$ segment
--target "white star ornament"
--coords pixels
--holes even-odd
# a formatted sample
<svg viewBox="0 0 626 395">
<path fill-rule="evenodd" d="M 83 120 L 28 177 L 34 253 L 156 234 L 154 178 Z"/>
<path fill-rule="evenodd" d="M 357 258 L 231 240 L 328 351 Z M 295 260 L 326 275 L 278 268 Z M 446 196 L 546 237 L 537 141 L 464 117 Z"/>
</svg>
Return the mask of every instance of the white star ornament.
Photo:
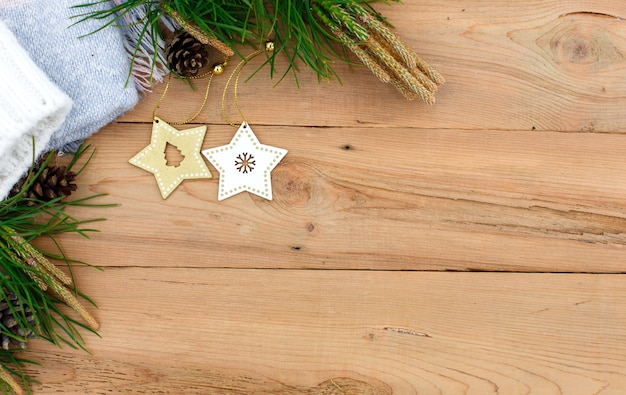
<svg viewBox="0 0 626 395">
<path fill-rule="evenodd" d="M 288 150 L 261 144 L 248 124 L 243 122 L 229 144 L 209 149 L 203 150 L 202 153 L 216 168 L 220 172 L 218 200 L 220 201 L 239 193 L 246 191 L 272 201 L 271 172 L 286 154 Z"/>
</svg>

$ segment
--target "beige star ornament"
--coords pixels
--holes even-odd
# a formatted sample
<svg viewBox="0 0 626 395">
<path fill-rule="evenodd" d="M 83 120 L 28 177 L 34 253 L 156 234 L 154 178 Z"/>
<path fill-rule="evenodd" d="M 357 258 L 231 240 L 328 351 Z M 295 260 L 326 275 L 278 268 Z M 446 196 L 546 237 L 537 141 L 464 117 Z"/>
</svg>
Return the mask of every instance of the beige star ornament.
<svg viewBox="0 0 626 395">
<path fill-rule="evenodd" d="M 201 156 L 200 151 L 207 128 L 206 126 L 202 126 L 179 131 L 158 117 L 154 117 L 151 143 L 135 156 L 129 160 L 131 164 L 154 174 L 163 199 L 165 199 L 186 179 L 212 178 L 212 174 Z M 165 154 L 167 142 L 176 147 L 184 158 L 178 166 L 168 166 Z"/>
<path fill-rule="evenodd" d="M 218 200 L 220 201 L 244 191 L 250 192 L 266 199 L 272 200 L 271 172 L 285 155 L 288 151 L 283 149 L 261 144 L 248 124 L 244 121 L 229 144 L 205 150 L 201 152 L 216 168 L 220 172 Z"/>
</svg>

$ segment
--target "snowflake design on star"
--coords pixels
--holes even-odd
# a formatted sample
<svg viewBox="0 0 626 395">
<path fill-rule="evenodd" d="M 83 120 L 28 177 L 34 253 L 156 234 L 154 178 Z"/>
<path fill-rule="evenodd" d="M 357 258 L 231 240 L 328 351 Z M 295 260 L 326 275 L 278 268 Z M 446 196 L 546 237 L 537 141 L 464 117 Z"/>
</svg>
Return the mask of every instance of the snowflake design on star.
<svg viewBox="0 0 626 395">
<path fill-rule="evenodd" d="M 271 173 L 281 160 L 287 154 L 287 150 L 267 145 L 261 144 L 249 125 L 244 120 L 238 129 L 229 144 L 203 150 L 202 154 L 211 162 L 220 173 L 218 191 L 218 200 L 220 201 L 237 194 L 246 191 L 272 201 Z"/>
<path fill-rule="evenodd" d="M 235 164 L 238 171 L 243 173 L 247 173 L 251 172 L 256 164 L 256 162 L 253 155 L 252 155 L 245 152 L 239 155 L 238 155 L 235 161 Z"/>
</svg>

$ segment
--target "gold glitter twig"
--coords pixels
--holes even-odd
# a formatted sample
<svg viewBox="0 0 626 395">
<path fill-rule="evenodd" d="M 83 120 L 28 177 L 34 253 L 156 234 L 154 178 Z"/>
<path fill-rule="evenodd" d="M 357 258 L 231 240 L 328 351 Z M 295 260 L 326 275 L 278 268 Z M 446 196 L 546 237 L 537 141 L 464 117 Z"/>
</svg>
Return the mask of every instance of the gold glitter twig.
<svg viewBox="0 0 626 395">
<path fill-rule="evenodd" d="M 38 267 L 42 270 L 45 270 L 66 285 L 70 285 L 72 282 L 71 278 L 62 271 L 55 265 L 52 263 L 38 251 L 33 246 L 20 236 L 17 235 L 13 229 L 6 227 L 3 229 L 11 235 L 12 239 L 17 243 L 16 246 L 19 247 L 15 249 L 22 258 L 32 267 Z"/>
<path fill-rule="evenodd" d="M 445 80 L 443 76 L 433 68 L 418 55 L 414 54 L 415 59 L 416 63 L 416 67 L 423 71 L 425 75 L 438 85 L 444 84 Z"/>
<path fill-rule="evenodd" d="M 414 100 L 417 96 L 417 93 L 412 90 L 405 84 L 396 77 L 391 79 L 391 83 L 405 98 L 406 99 L 410 101 Z"/>
<path fill-rule="evenodd" d="M 55 279 L 50 277 L 50 285 L 52 290 L 69 306 L 78 313 L 92 330 L 96 331 L 99 327 L 99 323 L 95 319 L 84 307 L 76 298 L 72 293 Z"/>
<path fill-rule="evenodd" d="M 379 63 L 364 50 L 361 46 L 354 42 L 350 40 L 346 34 L 340 30 L 333 31 L 336 36 L 342 40 L 345 45 L 359 58 L 364 65 L 368 67 L 377 78 L 382 82 L 387 83 L 391 81 L 390 75 L 381 67 Z"/>
<path fill-rule="evenodd" d="M 334 4 L 328 0 L 324 0 L 319 2 L 326 11 L 338 24 L 343 26 L 360 41 L 366 41 L 369 37 L 369 33 L 354 17 L 338 4 Z"/>
<path fill-rule="evenodd" d="M 0 365 L 0 380 L 4 381 L 11 389 L 15 394 L 16 395 L 23 395 L 23 390 L 21 387 L 14 378 L 4 367 Z"/>
<path fill-rule="evenodd" d="M 362 18 L 367 25 L 388 43 L 404 62 L 408 69 L 414 69 L 416 66 L 416 61 L 414 52 L 402 41 L 378 20 L 374 18 L 370 15 L 366 13 Z"/>
<path fill-rule="evenodd" d="M 188 21 L 182 17 L 179 13 L 170 6 L 162 3 L 161 6 L 168 15 L 186 31 L 203 44 L 210 45 L 218 50 L 223 54 L 227 56 L 233 56 L 234 52 L 230 47 L 216 37 L 208 34 L 196 24 Z"/>
<path fill-rule="evenodd" d="M 401 64 L 376 40 L 370 39 L 368 42 L 370 48 L 399 78 L 403 82 L 412 90 L 419 95 L 422 100 L 428 104 L 433 104 L 435 100 L 433 94 L 421 83 Z"/>
<path fill-rule="evenodd" d="M 15 230 L 7 226 L 2 226 L 2 230 L 9 236 L 4 237 L 5 241 L 9 243 L 13 251 L 8 250 L 9 254 L 24 262 L 34 270 L 23 269 L 27 274 L 37 285 L 41 289 L 45 291 L 49 288 L 57 294 L 63 301 L 80 315 L 85 321 L 89 327 L 95 331 L 99 328 L 99 324 L 76 298 L 64 285 L 71 285 L 71 278 L 64 273 L 40 253 L 29 243 L 15 232 Z"/>
<path fill-rule="evenodd" d="M 374 35 L 375 39 L 379 45 L 381 45 L 388 53 L 394 57 L 399 64 L 403 67 L 421 84 L 433 95 L 437 92 L 438 88 L 435 82 L 434 82 L 419 69 L 417 67 L 411 68 L 404 64 L 402 58 L 401 60 L 400 54 L 391 47 L 391 43 L 385 40 L 376 40 L 379 36 Z"/>
</svg>

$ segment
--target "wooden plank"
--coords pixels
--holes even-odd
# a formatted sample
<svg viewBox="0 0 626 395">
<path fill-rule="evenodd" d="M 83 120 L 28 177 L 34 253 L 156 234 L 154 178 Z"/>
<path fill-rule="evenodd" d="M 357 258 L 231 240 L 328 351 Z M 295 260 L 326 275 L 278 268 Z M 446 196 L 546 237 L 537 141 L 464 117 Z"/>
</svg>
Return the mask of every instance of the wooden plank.
<svg viewBox="0 0 626 395">
<path fill-rule="evenodd" d="M 72 393 L 97 394 L 111 393 L 258 394 L 557 394 L 614 394 L 626 392 L 626 278 L 622 275 L 575 275 L 474 273 L 409 273 L 350 271 L 191 269 L 153 268 L 108 268 L 103 274 L 87 268 L 77 270 L 81 285 L 102 307 L 94 313 L 102 323 L 102 339 L 87 335 L 91 355 L 72 349 L 59 350 L 40 341 L 34 341 L 26 355 L 44 364 L 28 371 L 44 385 L 34 386 L 34 394 Z"/>
<path fill-rule="evenodd" d="M 211 167 L 215 179 L 187 181 L 165 201 L 160 198 L 153 175 L 128 164 L 127 160 L 149 143 L 150 125 L 115 124 L 90 140 L 99 150 L 90 167 L 80 178 L 82 193 L 106 193 L 111 196 L 101 201 L 122 204 L 114 209 L 73 211 L 79 217 L 105 216 L 111 220 L 96 226 L 104 231 L 93 240 L 61 239 L 79 257 L 102 266 L 177 266 L 313 268 L 415 270 L 469 270 L 623 272 L 626 237 L 626 136 L 619 134 L 577 134 L 526 132 L 386 129 L 382 132 L 368 128 L 334 128 L 254 127 L 261 141 L 291 150 L 285 159 L 273 172 L 273 202 L 245 193 L 217 203 L 218 172 Z M 210 126 L 204 148 L 227 144 L 234 130 L 228 126 Z M 203 259 L 208 252 L 212 259 Z"/>
<path fill-rule="evenodd" d="M 240 89 L 239 98 L 246 117 L 251 124 L 315 126 L 406 126 L 419 128 L 571 131 L 584 132 L 623 132 L 626 128 L 626 81 L 623 77 L 626 71 L 626 26 L 623 22 L 626 12 L 621 1 L 544 1 L 536 0 L 520 2 L 500 1 L 463 1 L 407 0 L 401 5 L 379 7 L 395 25 L 397 33 L 448 79 L 436 97 L 438 102 L 433 108 L 417 102 L 406 102 L 392 87 L 379 83 L 367 69 L 356 67 L 353 74 L 346 66 L 338 65 L 337 69 L 344 83 L 318 84 L 315 74 L 307 70 L 298 75 L 301 89 L 297 89 L 291 76 L 275 88 L 268 78 L 270 71 L 263 71 Z M 202 100 L 202 92 L 193 94 L 185 84 L 178 83 L 173 85 L 160 113 L 165 119 L 185 117 L 192 114 Z M 224 75 L 214 79 L 207 109 L 198 121 L 213 124 L 223 123 L 219 101 L 230 67 Z M 135 122 L 150 119 L 153 106 L 162 91 L 162 86 L 155 90 L 157 94 L 146 98 L 148 105 L 124 119 Z M 231 96 L 227 101 L 227 112 L 234 118 L 238 116 Z M 252 73 L 256 67 L 247 66 L 244 76 Z M 278 61 L 279 69 L 285 64 L 283 59 Z"/>
<path fill-rule="evenodd" d="M 265 71 L 240 88 L 239 99 L 246 117 L 262 142 L 290 150 L 273 174 L 274 200 L 270 202 L 245 193 L 217 203 L 218 172 L 212 180 L 187 181 L 165 201 L 160 198 L 153 176 L 126 162 L 149 142 L 152 110 L 164 86 L 147 95 L 136 109 L 89 140 L 99 150 L 91 166 L 80 176 L 78 197 L 94 193 L 110 194 L 98 202 L 120 203 L 120 208 L 71 209 L 78 218 L 109 217 L 109 221 L 95 225 L 104 232 L 89 240 L 61 234 L 59 241 L 70 257 L 106 267 L 104 273 L 81 267 L 76 272 L 80 287 L 102 307 L 94 313 L 101 323 L 103 340 L 86 334 L 92 355 L 34 340 L 23 356 L 44 363 L 27 371 L 43 384 L 33 387 L 35 394 L 171 393 L 176 394 L 626 394 L 626 276 L 624 253 L 626 242 L 626 61 L 626 10 L 622 1 L 462 1 L 406 0 L 403 5 L 379 6 L 405 40 L 448 78 L 433 107 L 408 102 L 361 68 L 338 67 L 345 84 L 319 84 L 311 71 L 300 73 L 300 91 L 289 78 L 273 89 Z M 235 131 L 222 120 L 220 98 L 228 74 L 214 79 L 207 107 L 197 121 L 210 126 L 203 148 L 226 144 Z M 158 114 L 166 120 L 184 119 L 198 108 L 202 95 L 175 81 Z M 594 272 L 611 274 L 448 273 L 444 270 L 465 271 Z M 239 121 L 232 97 L 225 103 L 228 116 Z"/>
</svg>

